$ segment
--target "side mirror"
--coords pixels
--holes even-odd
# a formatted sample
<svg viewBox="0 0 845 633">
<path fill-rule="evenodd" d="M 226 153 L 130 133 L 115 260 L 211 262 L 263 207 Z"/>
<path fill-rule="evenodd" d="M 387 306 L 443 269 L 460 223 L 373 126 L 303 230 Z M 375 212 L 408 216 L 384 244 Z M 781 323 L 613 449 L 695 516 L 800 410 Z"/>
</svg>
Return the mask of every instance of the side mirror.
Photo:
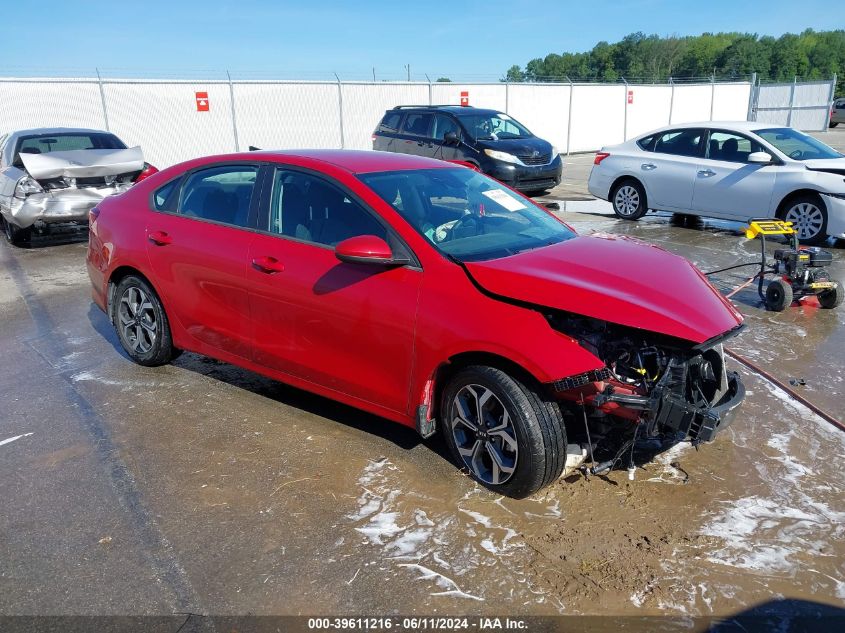
<svg viewBox="0 0 845 633">
<path fill-rule="evenodd" d="M 759 151 L 761 152 L 753 152 L 749 154 L 747 161 L 748 163 L 761 164 L 768 164 L 772 162 L 772 156 L 765 152 Z"/>
<path fill-rule="evenodd" d="M 458 145 L 461 141 L 455 132 L 446 132 L 444 135 L 444 143 L 447 145 Z"/>
<path fill-rule="evenodd" d="M 409 259 L 395 257 L 389 245 L 382 238 L 372 235 L 363 235 L 349 238 L 338 243 L 335 248 L 335 254 L 338 260 L 345 263 L 366 264 L 385 266 L 401 266 L 409 263 Z"/>
</svg>

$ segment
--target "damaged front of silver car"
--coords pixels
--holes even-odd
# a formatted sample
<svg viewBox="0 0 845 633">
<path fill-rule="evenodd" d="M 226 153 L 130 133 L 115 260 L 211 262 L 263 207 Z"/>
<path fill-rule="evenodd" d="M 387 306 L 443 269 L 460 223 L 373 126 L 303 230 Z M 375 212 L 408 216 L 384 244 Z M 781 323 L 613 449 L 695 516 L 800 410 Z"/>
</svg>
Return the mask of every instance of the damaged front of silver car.
<svg viewBox="0 0 845 633">
<path fill-rule="evenodd" d="M 84 149 L 43 153 L 20 152 L 20 164 L 10 166 L 5 170 L 0 198 L 0 212 L 3 216 L 6 235 L 10 242 L 18 244 L 27 241 L 33 229 L 42 230 L 58 223 L 87 223 L 89 211 L 105 197 L 123 192 L 133 185 L 147 167 L 140 147 L 122 149 Z"/>
</svg>

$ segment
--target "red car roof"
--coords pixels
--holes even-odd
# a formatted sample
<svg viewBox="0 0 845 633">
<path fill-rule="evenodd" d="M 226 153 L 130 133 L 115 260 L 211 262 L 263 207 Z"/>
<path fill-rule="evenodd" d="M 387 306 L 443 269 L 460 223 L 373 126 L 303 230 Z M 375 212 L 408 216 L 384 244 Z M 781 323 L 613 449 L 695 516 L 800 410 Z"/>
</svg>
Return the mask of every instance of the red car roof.
<svg viewBox="0 0 845 633">
<path fill-rule="evenodd" d="M 401 170 L 443 168 L 447 168 L 455 166 L 439 160 L 418 156 L 387 152 L 363 150 L 343 150 L 319 149 L 317 150 L 271 150 L 255 152 L 251 154 L 260 154 L 264 157 L 299 157 L 329 163 L 353 173 L 364 173 Z"/>
</svg>

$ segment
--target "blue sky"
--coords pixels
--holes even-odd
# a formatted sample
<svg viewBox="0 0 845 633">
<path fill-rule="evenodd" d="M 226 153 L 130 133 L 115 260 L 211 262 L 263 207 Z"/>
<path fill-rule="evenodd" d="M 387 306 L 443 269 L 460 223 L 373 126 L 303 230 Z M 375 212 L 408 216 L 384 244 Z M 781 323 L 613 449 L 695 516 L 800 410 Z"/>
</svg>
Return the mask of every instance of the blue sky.
<svg viewBox="0 0 845 633">
<path fill-rule="evenodd" d="M 845 28 L 844 14 L 833 9 L 842 5 L 830 0 L 769 0 L 765 2 L 729 0 L 686 1 L 682 0 L 580 0 L 576 2 L 543 0 L 404 0 L 342 1 L 338 0 L 286 1 L 144 0 L 140 2 L 42 0 L 38 4 L 5 11 L 0 75 L 92 74 L 97 66 L 108 76 L 215 76 L 229 69 L 234 77 L 325 78 L 336 72 L 344 79 L 371 79 L 374 66 L 377 79 L 405 78 L 405 64 L 410 64 L 412 79 L 445 76 L 496 80 L 510 67 L 553 52 L 590 50 L 599 40 L 615 41 L 631 32 L 686 35 L 710 31 L 744 31 L 775 35 L 812 28 L 818 30 Z"/>
</svg>

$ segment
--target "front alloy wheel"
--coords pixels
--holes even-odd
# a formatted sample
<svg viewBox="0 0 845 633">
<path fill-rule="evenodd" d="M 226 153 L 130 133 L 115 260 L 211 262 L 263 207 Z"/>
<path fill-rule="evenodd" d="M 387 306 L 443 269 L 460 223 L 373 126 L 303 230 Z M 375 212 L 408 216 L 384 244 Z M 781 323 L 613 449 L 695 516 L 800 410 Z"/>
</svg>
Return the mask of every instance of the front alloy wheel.
<svg viewBox="0 0 845 633">
<path fill-rule="evenodd" d="M 456 372 L 443 388 L 438 415 L 440 427 L 455 462 L 466 469 L 472 478 L 497 493 L 516 498 L 523 498 L 550 484 L 561 475 L 566 460 L 566 432 L 558 403 L 548 399 L 543 388 L 528 376 L 518 378 L 492 366 L 468 366 Z"/>
<path fill-rule="evenodd" d="M 807 197 L 794 201 L 785 213 L 784 218 L 787 222 L 792 222 L 795 229 L 798 233 L 799 240 L 810 243 L 822 242 L 825 237 L 826 226 L 827 222 L 826 211 L 820 201 Z"/>
<path fill-rule="evenodd" d="M 453 415 L 450 423 L 454 442 L 465 466 L 479 480 L 488 485 L 502 485 L 510 479 L 516 468 L 518 457 L 518 446 L 515 430 L 508 411 L 492 391 L 480 385 L 473 384 L 464 386 L 454 397 L 453 406 Z"/>
</svg>

